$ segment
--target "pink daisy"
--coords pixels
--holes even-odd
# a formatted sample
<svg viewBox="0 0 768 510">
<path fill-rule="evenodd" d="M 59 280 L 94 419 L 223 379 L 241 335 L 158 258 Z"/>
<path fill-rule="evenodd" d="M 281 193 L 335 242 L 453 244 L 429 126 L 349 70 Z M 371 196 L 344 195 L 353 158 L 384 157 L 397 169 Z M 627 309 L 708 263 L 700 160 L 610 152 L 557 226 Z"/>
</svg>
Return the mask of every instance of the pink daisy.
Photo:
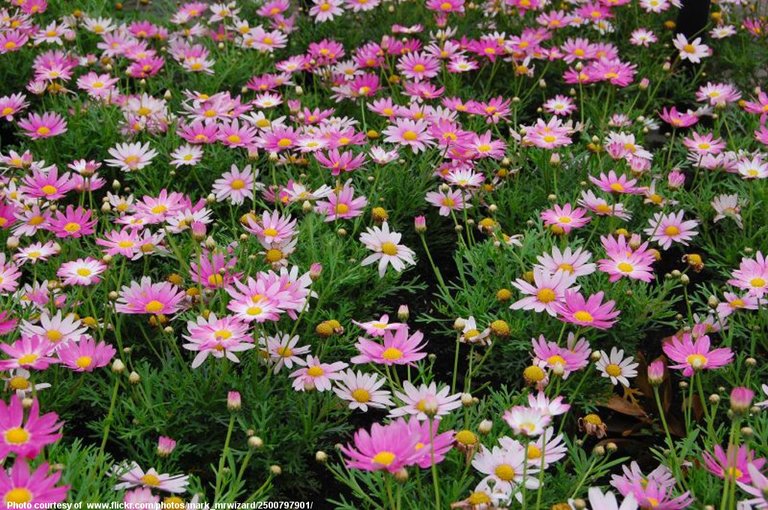
<svg viewBox="0 0 768 510">
<path fill-rule="evenodd" d="M 42 116 L 36 113 L 32 113 L 18 123 L 18 126 L 25 131 L 25 135 L 35 140 L 53 137 L 61 134 L 67 131 L 67 124 L 64 118 L 57 113 L 46 112 Z"/>
<path fill-rule="evenodd" d="M 91 337 L 84 336 L 77 342 L 68 342 L 61 346 L 57 351 L 57 355 L 61 363 L 76 372 L 91 372 L 95 369 L 108 365 L 116 353 L 115 349 L 104 342 L 97 342 Z"/>
<path fill-rule="evenodd" d="M 145 276 L 138 282 L 132 281 L 130 286 L 123 286 L 116 302 L 115 308 L 117 312 L 129 314 L 172 314 L 178 311 L 181 303 L 185 297 L 185 292 L 169 282 L 163 282 L 153 283 L 149 277 Z"/>
<path fill-rule="evenodd" d="M 585 299 L 581 293 L 574 291 L 566 291 L 564 303 L 559 303 L 556 307 L 556 311 L 561 321 L 574 324 L 585 327 L 593 327 L 599 329 L 609 329 L 615 322 L 620 312 L 614 309 L 615 301 L 609 301 L 603 303 L 604 293 L 601 291 Z"/>
<path fill-rule="evenodd" d="M 694 340 L 691 334 L 683 332 L 681 336 L 675 336 L 663 343 L 662 347 L 665 354 L 673 361 L 678 363 L 669 368 L 681 369 L 684 376 L 689 377 L 693 376 L 696 371 L 717 369 L 730 363 L 733 358 L 733 352 L 728 348 L 722 348 L 710 349 L 711 343 L 707 335 L 700 336 Z"/>
</svg>

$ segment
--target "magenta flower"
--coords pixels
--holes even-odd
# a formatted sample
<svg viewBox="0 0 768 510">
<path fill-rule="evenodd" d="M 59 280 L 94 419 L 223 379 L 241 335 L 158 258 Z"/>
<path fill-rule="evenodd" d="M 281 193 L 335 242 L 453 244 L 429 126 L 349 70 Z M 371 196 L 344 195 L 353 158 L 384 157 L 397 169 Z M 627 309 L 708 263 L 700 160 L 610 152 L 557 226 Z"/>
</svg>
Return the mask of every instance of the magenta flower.
<svg viewBox="0 0 768 510">
<path fill-rule="evenodd" d="M 67 124 L 64 118 L 60 115 L 56 113 L 47 112 L 42 115 L 36 113 L 32 113 L 18 123 L 18 126 L 25 131 L 24 134 L 34 140 L 53 137 L 61 134 L 67 131 Z"/>
<path fill-rule="evenodd" d="M 566 291 L 565 296 L 565 301 L 556 305 L 556 311 L 561 321 L 587 327 L 593 327 L 599 329 L 609 329 L 615 322 L 621 311 L 614 309 L 615 301 L 602 302 L 605 294 L 601 291 L 585 299 L 580 292 L 572 291 Z"/>
<path fill-rule="evenodd" d="M 116 352 L 114 348 L 104 342 L 97 343 L 93 338 L 86 336 L 82 336 L 78 342 L 71 341 L 67 342 L 57 350 L 57 354 L 62 364 L 77 372 L 92 372 L 94 369 L 103 367 L 110 363 Z"/>
<path fill-rule="evenodd" d="M 11 358 L 10 359 L 0 360 L 0 370 L 21 369 L 45 370 L 51 364 L 59 362 L 51 356 L 56 345 L 45 337 L 36 335 L 23 335 L 22 338 L 11 344 L 0 343 L 0 349 Z"/>
<path fill-rule="evenodd" d="M 76 209 L 70 204 L 63 213 L 58 209 L 45 229 L 53 233 L 60 238 L 78 238 L 89 235 L 94 233 L 94 227 L 97 223 L 97 219 L 91 219 L 92 212 L 81 207 Z"/>
<path fill-rule="evenodd" d="M 39 417 L 39 405 L 37 399 L 33 400 L 26 419 L 24 419 L 24 410 L 21 399 L 16 395 L 12 395 L 9 406 L 0 400 L 0 443 L 0 458 L 6 458 L 11 452 L 20 457 L 31 459 L 37 456 L 46 445 L 53 444 L 63 436 L 58 432 L 64 423 L 58 422 L 58 414 L 51 412 Z"/>
<path fill-rule="evenodd" d="M 172 314 L 179 310 L 181 301 L 185 298 L 185 293 L 169 282 L 152 283 L 150 277 L 141 277 L 140 283 L 132 282 L 130 286 L 123 286 L 115 307 L 117 312 L 129 314 Z"/>
<path fill-rule="evenodd" d="M 383 336 L 383 344 L 362 337 L 358 337 L 358 342 L 355 346 L 361 354 L 350 358 L 353 364 L 373 363 L 387 365 L 396 365 L 411 364 L 426 357 L 427 353 L 422 351 L 426 343 L 421 343 L 424 335 L 418 331 L 409 337 L 408 325 L 404 325 L 396 330 L 386 330 Z"/>
<path fill-rule="evenodd" d="M 762 469 L 766 462 L 766 458 L 760 458 L 754 459 L 753 454 L 746 445 L 742 445 L 737 448 L 733 445 L 729 445 L 726 452 L 720 445 L 714 445 L 714 455 L 706 451 L 702 453 L 704 461 L 705 467 L 709 472 L 722 479 L 729 478 L 734 479 L 738 482 L 748 484 L 752 482 L 748 467 L 750 463 L 758 470 Z"/>
<path fill-rule="evenodd" d="M 733 352 L 728 348 L 710 349 L 710 339 L 706 334 L 694 339 L 690 333 L 684 333 L 680 336 L 674 337 L 662 346 L 664 353 L 673 361 L 678 363 L 669 368 L 681 369 L 685 377 L 691 377 L 696 371 L 716 369 L 730 363 L 733 357 Z"/>
<path fill-rule="evenodd" d="M 349 444 L 340 448 L 347 458 L 346 465 L 351 468 L 369 471 L 385 470 L 393 474 L 402 468 L 413 464 L 422 459 L 423 453 L 418 447 L 421 442 L 421 434 L 414 433 L 405 420 L 397 420 L 387 425 L 373 424 L 370 433 L 362 428 L 355 433 L 353 444 Z"/>
<path fill-rule="evenodd" d="M 40 505 L 59 503 L 65 500 L 69 486 L 55 486 L 63 474 L 59 470 L 48 476 L 51 467 L 46 463 L 41 463 L 32 474 L 26 461 L 17 459 L 10 470 L 0 469 L 0 500 L 6 504 L 10 503 L 19 504 L 42 504 Z"/>
</svg>

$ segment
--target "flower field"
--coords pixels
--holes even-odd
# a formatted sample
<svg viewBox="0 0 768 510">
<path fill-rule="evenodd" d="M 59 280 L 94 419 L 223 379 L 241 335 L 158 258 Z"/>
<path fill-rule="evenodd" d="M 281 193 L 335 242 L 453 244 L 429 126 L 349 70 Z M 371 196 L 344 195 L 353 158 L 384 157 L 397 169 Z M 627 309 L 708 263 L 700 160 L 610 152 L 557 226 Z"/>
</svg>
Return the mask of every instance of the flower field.
<svg viewBox="0 0 768 510">
<path fill-rule="evenodd" d="M 64 503 L 119 503 L 122 509 L 197 509 L 248 503 L 250 508 L 615 510 L 768 509 L 768 129 L 768 4 L 763 0 L 354 0 L 268 0 L 228 2 L 2 0 L 0 18 L 0 508 L 62 508 Z"/>
</svg>

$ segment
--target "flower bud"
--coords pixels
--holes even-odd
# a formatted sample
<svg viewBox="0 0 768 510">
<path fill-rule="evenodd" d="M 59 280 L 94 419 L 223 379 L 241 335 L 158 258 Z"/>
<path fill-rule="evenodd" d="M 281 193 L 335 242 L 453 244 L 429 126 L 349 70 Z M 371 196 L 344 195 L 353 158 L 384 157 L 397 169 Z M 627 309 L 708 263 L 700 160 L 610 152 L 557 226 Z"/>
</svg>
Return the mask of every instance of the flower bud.
<svg viewBox="0 0 768 510">
<path fill-rule="evenodd" d="M 315 457 L 316 462 L 323 464 L 327 462 L 328 458 L 328 456 L 324 451 L 320 450 L 316 452 Z"/>
<path fill-rule="evenodd" d="M 141 380 L 141 376 L 137 372 L 133 371 L 129 374 L 129 382 L 134 385 L 138 384 Z"/>
<path fill-rule="evenodd" d="M 478 426 L 478 432 L 481 434 L 486 435 L 490 433 L 492 429 L 493 425 L 493 421 L 485 419 L 487 420 L 482 420 Z"/>
<path fill-rule="evenodd" d="M 414 227 L 416 232 L 420 234 L 423 234 L 427 229 L 425 216 L 421 215 L 423 216 L 416 216 L 414 219 Z"/>
<path fill-rule="evenodd" d="M 409 317 L 409 309 L 408 305 L 404 304 L 403 304 L 398 307 L 397 315 L 398 319 L 402 322 L 404 322 L 408 321 Z"/>
<path fill-rule="evenodd" d="M 254 449 L 258 449 L 262 448 L 264 444 L 262 439 L 259 437 L 254 435 L 248 438 L 247 443 L 249 447 Z"/>
<path fill-rule="evenodd" d="M 229 391 L 227 397 L 227 406 L 228 410 L 233 412 L 241 410 L 241 396 L 239 392 L 235 391 Z"/>
<path fill-rule="evenodd" d="M 746 413 L 750 408 L 755 392 L 748 388 L 742 387 L 736 387 L 731 391 L 730 398 L 730 407 L 733 412 L 738 415 Z"/>
</svg>

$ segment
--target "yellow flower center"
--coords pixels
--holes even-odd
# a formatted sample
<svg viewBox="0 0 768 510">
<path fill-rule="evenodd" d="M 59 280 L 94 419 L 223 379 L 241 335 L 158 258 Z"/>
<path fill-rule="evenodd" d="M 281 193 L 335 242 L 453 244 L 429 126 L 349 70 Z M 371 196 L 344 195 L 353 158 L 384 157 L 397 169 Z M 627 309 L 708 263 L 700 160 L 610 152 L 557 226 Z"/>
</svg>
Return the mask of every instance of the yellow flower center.
<svg viewBox="0 0 768 510">
<path fill-rule="evenodd" d="M 535 365 L 531 365 L 524 370 L 523 374 L 524 378 L 528 381 L 535 382 L 539 382 L 543 380 L 546 375 L 544 371 L 539 367 Z"/>
<path fill-rule="evenodd" d="M 555 136 L 550 134 L 551 135 L 545 135 L 543 138 L 543 140 L 547 143 L 551 143 L 555 142 L 556 138 Z"/>
<path fill-rule="evenodd" d="M 564 366 L 567 364 L 565 359 L 562 356 L 558 355 L 554 355 L 547 358 L 547 361 L 548 365 L 553 366 Z"/>
<path fill-rule="evenodd" d="M 395 460 L 396 456 L 393 452 L 387 451 L 381 451 L 372 458 L 372 462 L 381 466 L 387 467 L 391 465 Z"/>
<path fill-rule="evenodd" d="M 81 228 L 80 224 L 73 222 L 69 222 L 64 226 L 64 230 L 69 233 L 73 233 L 78 232 Z"/>
<path fill-rule="evenodd" d="M 247 314 L 253 316 L 260 315 L 262 312 L 262 308 L 261 308 L 257 306 L 250 306 L 246 311 Z"/>
<path fill-rule="evenodd" d="M 76 272 L 79 276 L 86 277 L 90 276 L 93 272 L 89 269 L 84 267 L 80 267 Z"/>
<path fill-rule="evenodd" d="M 60 331 L 56 330 L 50 330 L 46 332 L 46 337 L 52 342 L 58 342 L 62 340 L 64 336 Z"/>
<path fill-rule="evenodd" d="M 33 496 L 32 492 L 28 489 L 23 487 L 16 487 L 7 492 L 3 498 L 4 503 L 13 503 L 18 504 L 29 503 L 33 500 Z M 6 47 L 9 45 L 6 43 Z"/>
<path fill-rule="evenodd" d="M 458 443 L 465 445 L 473 445 L 477 443 L 478 439 L 476 434 L 469 430 L 461 430 L 456 434 L 455 438 Z"/>
<path fill-rule="evenodd" d="M 422 64 L 415 64 L 412 71 L 420 73 L 425 71 L 426 67 Z"/>
<path fill-rule="evenodd" d="M 159 486 L 161 482 L 159 478 L 155 475 L 147 473 L 148 474 L 143 475 L 140 479 L 141 482 L 148 486 L 154 487 Z"/>
<path fill-rule="evenodd" d="M 404 140 L 409 141 L 413 141 L 417 139 L 418 137 L 417 133 L 411 130 L 408 130 L 404 132 L 402 136 Z"/>
<path fill-rule="evenodd" d="M 319 366 L 313 366 L 307 369 L 307 375 L 308 375 L 312 377 L 318 377 L 323 375 L 324 374 L 324 370 Z"/>
<path fill-rule="evenodd" d="M 29 381 L 25 378 L 17 375 L 8 380 L 9 387 L 13 390 L 24 390 L 29 389 L 30 385 Z"/>
<path fill-rule="evenodd" d="M 588 312 L 583 310 L 580 310 L 574 314 L 574 317 L 577 321 L 582 322 L 590 323 L 594 321 L 594 317 Z"/>
<path fill-rule="evenodd" d="M 616 377 L 620 376 L 622 372 L 621 367 L 616 364 L 610 363 L 612 364 L 608 364 L 605 368 L 606 373 L 611 376 Z"/>
<path fill-rule="evenodd" d="M 34 363 L 38 358 L 38 354 L 33 353 L 29 353 L 22 356 L 18 358 L 18 361 L 19 365 L 30 365 Z"/>
<path fill-rule="evenodd" d="M 692 354 L 686 357 L 686 361 L 693 369 L 697 370 L 705 367 L 708 361 L 706 357 L 700 354 Z"/>
<path fill-rule="evenodd" d="M 750 284 L 752 287 L 759 288 L 766 286 L 766 280 L 760 277 L 756 277 L 750 280 Z"/>
<path fill-rule="evenodd" d="M 50 133 L 52 131 L 46 126 L 40 126 L 36 131 L 38 135 L 46 135 Z"/>
<path fill-rule="evenodd" d="M 280 147 L 284 147 L 282 148 L 289 147 L 292 143 L 292 141 L 288 138 L 282 138 L 278 141 L 277 145 Z"/>
<path fill-rule="evenodd" d="M 274 237 L 278 235 L 278 231 L 276 229 L 272 228 L 266 228 L 268 229 L 264 229 L 263 233 L 265 236 Z"/>
<path fill-rule="evenodd" d="M 562 263 L 558 265 L 558 268 L 566 272 L 570 273 L 574 273 L 575 269 L 573 265 L 568 263 Z"/>
<path fill-rule="evenodd" d="M 558 218 L 558 222 L 561 223 L 565 224 L 569 224 L 572 222 L 572 218 L 571 218 L 567 216 L 562 216 Z"/>
<path fill-rule="evenodd" d="M 390 347 L 382 352 L 382 358 L 391 361 L 400 360 L 403 356 L 403 352 L 395 347 Z"/>
<path fill-rule="evenodd" d="M 491 497 L 487 493 L 480 491 L 476 491 L 471 494 L 467 499 L 467 503 L 472 507 L 479 507 L 482 505 L 491 505 L 492 501 Z"/>
<path fill-rule="evenodd" d="M 138 163 L 140 158 L 136 155 L 129 155 L 124 159 L 124 163 L 130 166 L 135 164 Z"/>
<path fill-rule="evenodd" d="M 336 205 L 335 210 L 337 214 L 345 214 L 349 211 L 349 207 L 348 205 L 343 203 L 340 203 Z"/>
<path fill-rule="evenodd" d="M 209 276 L 207 280 L 209 285 L 214 286 L 221 286 L 223 283 L 223 276 L 217 273 Z"/>
<path fill-rule="evenodd" d="M 686 44 L 683 48 L 683 51 L 687 53 L 695 53 L 695 48 L 694 46 L 690 44 Z"/>
<path fill-rule="evenodd" d="M 240 136 L 236 134 L 232 134 L 227 137 L 227 140 L 231 143 L 237 143 L 241 142 L 241 138 Z"/>
<path fill-rule="evenodd" d="M 542 452 L 540 448 L 534 444 L 533 443 L 529 443 L 527 450 L 527 455 L 529 460 L 540 459 L 542 456 Z"/>
<path fill-rule="evenodd" d="M 617 265 L 617 269 L 622 272 L 625 273 L 630 273 L 634 270 L 634 266 L 631 264 L 627 262 L 622 262 Z"/>
<path fill-rule="evenodd" d="M 371 400 L 371 396 L 370 392 L 362 388 L 358 388 L 351 392 L 351 395 L 354 400 L 360 403 L 366 403 Z"/>
<path fill-rule="evenodd" d="M 41 191 L 46 195 L 52 195 L 58 192 L 57 188 L 51 185 L 46 185 L 41 188 Z"/>
<path fill-rule="evenodd" d="M 128 240 L 122 240 L 117 243 L 118 247 L 123 248 L 130 248 L 134 246 L 136 244 L 132 241 Z"/>
<path fill-rule="evenodd" d="M 84 369 L 90 367 L 93 361 L 91 356 L 81 356 L 77 358 L 76 363 L 77 366 Z"/>
<path fill-rule="evenodd" d="M 164 307 L 163 303 L 157 300 L 152 300 L 145 305 L 145 310 L 146 312 L 156 314 L 154 313 L 159 313 Z"/>
<path fill-rule="evenodd" d="M 537 297 L 538 301 L 546 304 L 555 301 L 556 297 L 556 293 L 551 289 L 546 288 L 540 289 L 537 293 Z"/>
<path fill-rule="evenodd" d="M 508 482 L 514 479 L 515 475 L 515 470 L 511 465 L 507 464 L 500 464 L 495 468 L 494 472 L 497 477 L 502 480 Z"/>
<path fill-rule="evenodd" d="M 391 256 L 395 256 L 398 252 L 397 245 L 391 242 L 384 242 L 381 246 L 381 252 L 387 255 Z"/>
<path fill-rule="evenodd" d="M 24 429 L 20 427 L 9 428 L 5 433 L 5 439 L 7 443 L 18 445 L 25 444 L 29 440 L 30 436 L 29 432 Z"/>
<path fill-rule="evenodd" d="M 239 190 L 244 188 L 246 185 L 245 181 L 241 179 L 235 179 L 231 184 L 231 188 L 235 190 Z"/>
<path fill-rule="evenodd" d="M 267 250 L 265 257 L 268 262 L 273 263 L 280 261 L 283 257 L 283 253 L 278 249 L 274 249 Z"/>
</svg>

